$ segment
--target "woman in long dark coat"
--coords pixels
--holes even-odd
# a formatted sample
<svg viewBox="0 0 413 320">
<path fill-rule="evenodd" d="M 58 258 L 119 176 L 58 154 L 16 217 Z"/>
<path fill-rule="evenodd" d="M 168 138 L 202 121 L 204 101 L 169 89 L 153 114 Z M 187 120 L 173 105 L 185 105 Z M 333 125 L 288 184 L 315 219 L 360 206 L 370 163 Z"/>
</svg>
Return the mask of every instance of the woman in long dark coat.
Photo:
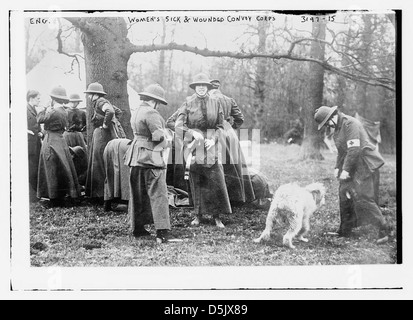
<svg viewBox="0 0 413 320">
<path fill-rule="evenodd" d="M 230 203 L 224 176 L 223 166 L 220 162 L 220 146 L 222 146 L 224 116 L 222 106 L 219 100 L 208 95 L 208 89 L 211 89 L 210 78 L 206 75 L 202 73 L 195 76 L 193 81 L 189 86 L 195 90 L 195 94 L 187 98 L 180 110 L 175 126 L 175 130 L 177 137 L 182 138 L 189 152 L 194 152 L 193 163 L 190 164 L 189 177 L 195 210 L 195 217 L 191 225 L 199 225 L 201 218 L 204 214 L 212 214 L 216 224 L 219 228 L 225 228 L 220 218 L 220 213 L 227 214 L 233 213 Z M 191 145 L 197 147 L 191 149 Z"/>
<path fill-rule="evenodd" d="M 40 154 L 40 158 L 38 172 L 38 179 L 37 194 L 38 198 L 49 198 L 51 206 L 64 204 L 62 202 L 66 195 L 73 199 L 77 199 L 80 195 L 80 187 L 78 181 L 77 173 L 67 143 L 63 137 L 63 133 L 67 124 L 67 112 L 62 104 L 69 102 L 64 87 L 57 87 L 52 90 L 50 95 L 52 99 L 51 105 L 38 114 L 37 119 L 39 124 L 44 124 L 45 134 Z"/>
<path fill-rule="evenodd" d="M 211 81 L 212 88 L 209 93 L 210 95 L 218 98 L 222 105 L 224 116 L 224 126 L 226 137 L 225 151 L 225 156 L 223 159 L 223 165 L 228 192 L 231 203 L 249 203 L 255 200 L 255 195 L 251 179 L 245 158 L 241 148 L 239 139 L 235 130 L 236 130 L 244 123 L 244 117 L 234 99 L 222 94 L 219 88 L 220 86 L 220 81 L 216 79 Z"/>
<path fill-rule="evenodd" d="M 103 202 L 104 194 L 105 170 L 103 155 L 105 147 L 110 140 L 117 138 L 124 138 L 124 136 L 119 136 L 118 127 L 114 121 L 115 113 L 121 113 L 120 109 L 117 108 L 118 112 L 115 112 L 115 108 L 108 100 L 103 97 L 107 94 L 103 90 L 103 86 L 98 82 L 90 84 L 85 92 L 90 99 L 93 111 L 92 121 L 94 128 L 92 140 L 88 149 L 88 167 L 85 190 L 85 194 L 86 196 L 95 200 Z"/>
</svg>

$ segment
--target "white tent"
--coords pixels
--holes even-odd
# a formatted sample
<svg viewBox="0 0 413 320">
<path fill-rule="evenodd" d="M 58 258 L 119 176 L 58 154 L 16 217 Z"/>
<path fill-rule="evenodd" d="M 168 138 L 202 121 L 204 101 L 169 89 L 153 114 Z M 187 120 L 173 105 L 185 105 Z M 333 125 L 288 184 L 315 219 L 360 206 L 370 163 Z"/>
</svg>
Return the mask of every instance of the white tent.
<svg viewBox="0 0 413 320">
<path fill-rule="evenodd" d="M 49 52 L 26 76 L 26 89 L 30 91 L 30 89 L 39 91 L 41 95 L 40 106 L 47 106 L 50 100 L 49 94 L 52 88 L 58 85 L 63 86 L 66 90 L 68 95 L 74 93 L 78 93 L 83 100 L 79 105 L 80 108 L 86 108 L 84 92 L 87 88 L 84 64 L 81 58 L 80 63 L 80 67 L 75 61 L 73 64 L 73 58 L 66 55 L 55 52 Z M 128 84 L 127 88 L 129 97 L 129 104 L 132 112 L 140 103 L 140 99 L 138 93 Z"/>
</svg>

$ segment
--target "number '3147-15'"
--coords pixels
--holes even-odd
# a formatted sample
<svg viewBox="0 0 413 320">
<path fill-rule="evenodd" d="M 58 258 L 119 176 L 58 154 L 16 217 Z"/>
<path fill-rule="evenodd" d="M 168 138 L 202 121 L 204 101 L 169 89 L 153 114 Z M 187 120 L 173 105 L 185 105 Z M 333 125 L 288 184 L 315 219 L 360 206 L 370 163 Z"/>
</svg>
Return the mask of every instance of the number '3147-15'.
<svg viewBox="0 0 413 320">
<path fill-rule="evenodd" d="M 301 22 L 334 22 L 335 20 L 335 15 L 331 15 L 327 16 L 301 16 Z"/>
</svg>

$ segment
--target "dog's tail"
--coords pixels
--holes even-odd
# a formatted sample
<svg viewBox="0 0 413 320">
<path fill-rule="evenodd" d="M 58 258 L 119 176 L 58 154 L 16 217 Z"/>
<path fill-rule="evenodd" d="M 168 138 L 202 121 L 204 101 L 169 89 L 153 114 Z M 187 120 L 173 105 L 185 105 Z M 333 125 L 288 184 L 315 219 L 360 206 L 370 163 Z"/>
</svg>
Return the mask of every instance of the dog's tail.
<svg viewBox="0 0 413 320">
<path fill-rule="evenodd" d="M 277 199 L 274 198 L 271 203 L 271 205 L 268 211 L 268 214 L 272 216 L 275 219 L 278 215 L 278 210 L 279 208 Z"/>
</svg>

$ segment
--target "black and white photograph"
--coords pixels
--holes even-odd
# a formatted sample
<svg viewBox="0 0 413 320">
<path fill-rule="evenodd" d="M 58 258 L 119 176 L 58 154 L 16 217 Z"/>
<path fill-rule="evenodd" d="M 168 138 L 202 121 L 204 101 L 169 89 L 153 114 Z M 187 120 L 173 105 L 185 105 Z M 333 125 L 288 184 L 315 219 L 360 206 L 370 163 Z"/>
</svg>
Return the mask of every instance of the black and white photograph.
<svg viewBox="0 0 413 320">
<path fill-rule="evenodd" d="M 405 293 L 406 265 L 408 210 L 402 210 L 402 109 L 402 62 L 402 19 L 408 19 L 397 5 L 376 6 L 281 8 L 267 4 L 260 9 L 228 8 L 141 8 L 123 6 L 103 10 L 97 6 L 68 8 L 57 5 L 43 8 L 31 7 L 7 10 L 9 25 L 9 107 L 7 135 L 10 197 L 4 193 L 5 206 L 11 208 L 6 230 L 10 292 L 26 292 L 128 292 L 153 298 L 164 290 L 175 299 L 188 296 L 193 289 L 223 299 L 232 289 L 245 299 L 251 292 L 264 299 L 277 297 L 284 290 L 320 289 L 317 294 L 349 294 L 348 290 L 374 295 L 369 289 L 379 289 L 401 297 Z"/>
</svg>

